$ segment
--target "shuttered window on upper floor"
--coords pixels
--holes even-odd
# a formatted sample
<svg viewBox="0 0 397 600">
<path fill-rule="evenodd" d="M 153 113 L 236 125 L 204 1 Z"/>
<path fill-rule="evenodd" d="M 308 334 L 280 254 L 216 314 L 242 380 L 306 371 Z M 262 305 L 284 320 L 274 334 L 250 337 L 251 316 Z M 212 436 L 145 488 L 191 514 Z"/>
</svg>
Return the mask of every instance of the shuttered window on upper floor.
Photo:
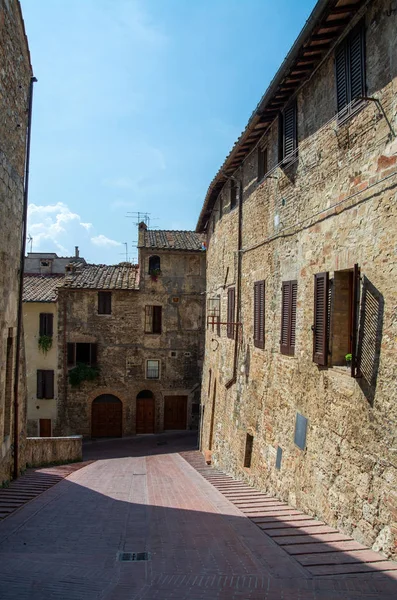
<svg viewBox="0 0 397 600">
<path fill-rule="evenodd" d="M 39 335 L 42 336 L 47 336 L 52 337 L 53 335 L 53 313 L 40 313 L 39 322 Z"/>
<path fill-rule="evenodd" d="M 54 370 L 37 370 L 37 399 L 54 399 Z"/>
<path fill-rule="evenodd" d="M 259 348 L 264 348 L 264 326 L 265 304 L 265 281 L 262 280 L 254 283 L 254 345 Z"/>
<path fill-rule="evenodd" d="M 258 166 L 257 167 L 257 180 L 260 182 L 268 171 L 268 151 L 266 147 L 264 148 L 259 147 L 257 153 Z"/>
<path fill-rule="evenodd" d="M 110 315 L 112 311 L 111 303 L 112 299 L 112 293 L 110 292 L 109 292 L 102 291 L 98 292 L 98 314 L 103 314 Z"/>
<path fill-rule="evenodd" d="M 295 346 L 296 326 L 297 294 L 297 281 L 287 281 L 282 283 L 282 296 L 281 321 L 280 353 L 287 355 L 294 355 Z"/>
<path fill-rule="evenodd" d="M 296 156 L 298 144 L 297 139 L 297 105 L 295 101 L 286 108 L 283 113 L 280 113 L 279 122 L 279 162 L 283 161 L 287 162 L 291 160 Z"/>
<path fill-rule="evenodd" d="M 236 207 L 238 195 L 237 194 L 237 183 L 235 180 L 231 179 L 230 184 L 230 210 L 234 209 Z"/>
<path fill-rule="evenodd" d="M 359 23 L 337 48 L 335 54 L 335 70 L 338 122 L 342 121 L 347 118 L 352 114 L 362 105 L 366 90 L 365 81 L 365 35 L 363 23 Z"/>
</svg>

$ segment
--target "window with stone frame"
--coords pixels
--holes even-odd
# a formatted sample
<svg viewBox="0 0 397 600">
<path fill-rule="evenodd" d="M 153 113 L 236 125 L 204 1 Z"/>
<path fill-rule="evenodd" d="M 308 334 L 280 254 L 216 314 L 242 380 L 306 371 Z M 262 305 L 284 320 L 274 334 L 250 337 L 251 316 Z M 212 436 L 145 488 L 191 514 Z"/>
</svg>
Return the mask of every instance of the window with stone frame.
<svg viewBox="0 0 397 600">
<path fill-rule="evenodd" d="M 77 342 L 79 343 L 69 342 L 67 345 L 67 367 L 73 367 L 77 364 L 85 364 L 91 366 L 97 366 L 97 343 L 85 343 Z"/>
<path fill-rule="evenodd" d="M 149 379 L 160 379 L 160 360 L 154 359 L 150 359 L 146 361 L 146 378 Z"/>
<path fill-rule="evenodd" d="M 147 305 L 145 308 L 145 333 L 150 334 L 161 334 L 162 330 L 162 306 L 154 305 Z"/>
<path fill-rule="evenodd" d="M 99 291 L 98 294 L 98 314 L 109 315 L 111 314 L 112 310 L 112 293 L 108 291 Z"/>
</svg>

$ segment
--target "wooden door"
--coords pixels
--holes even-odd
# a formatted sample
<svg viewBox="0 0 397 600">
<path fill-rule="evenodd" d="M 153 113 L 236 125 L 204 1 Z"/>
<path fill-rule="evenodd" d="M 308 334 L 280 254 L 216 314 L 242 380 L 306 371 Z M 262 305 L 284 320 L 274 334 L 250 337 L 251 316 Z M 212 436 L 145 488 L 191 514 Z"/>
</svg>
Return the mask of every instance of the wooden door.
<svg viewBox="0 0 397 600">
<path fill-rule="evenodd" d="M 122 437 L 122 402 L 116 397 L 109 395 L 104 395 L 94 400 L 92 407 L 92 437 L 96 438 L 101 437 Z"/>
<path fill-rule="evenodd" d="M 186 429 L 187 425 L 187 396 L 165 396 L 164 401 L 164 430 L 169 430 Z"/>
<path fill-rule="evenodd" d="M 136 434 L 149 433 L 154 433 L 154 417 L 155 405 L 154 398 L 137 398 L 136 403 Z"/>
<path fill-rule="evenodd" d="M 39 436 L 42 437 L 50 437 L 52 436 L 51 427 L 51 419 L 40 419 L 39 422 Z"/>
</svg>

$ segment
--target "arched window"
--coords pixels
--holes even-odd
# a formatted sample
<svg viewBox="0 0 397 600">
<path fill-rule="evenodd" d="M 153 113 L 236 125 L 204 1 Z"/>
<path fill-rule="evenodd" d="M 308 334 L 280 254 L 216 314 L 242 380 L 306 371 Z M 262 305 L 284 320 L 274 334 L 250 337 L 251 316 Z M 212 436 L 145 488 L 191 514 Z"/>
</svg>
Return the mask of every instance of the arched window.
<svg viewBox="0 0 397 600">
<path fill-rule="evenodd" d="M 160 270 L 160 257 L 156 255 L 149 257 L 149 274 L 159 274 Z"/>
</svg>

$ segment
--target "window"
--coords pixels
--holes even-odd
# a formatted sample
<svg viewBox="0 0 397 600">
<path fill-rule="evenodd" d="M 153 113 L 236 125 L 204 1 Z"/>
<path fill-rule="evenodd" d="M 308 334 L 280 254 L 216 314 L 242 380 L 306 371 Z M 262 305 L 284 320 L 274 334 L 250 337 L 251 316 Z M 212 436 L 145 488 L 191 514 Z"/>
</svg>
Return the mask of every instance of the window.
<svg viewBox="0 0 397 600">
<path fill-rule="evenodd" d="M 235 315 L 235 288 L 229 288 L 228 291 L 227 315 L 227 337 L 233 339 L 234 337 L 235 325 L 234 327 Z"/>
<path fill-rule="evenodd" d="M 52 337 L 53 335 L 53 313 L 40 313 L 39 322 L 39 336 L 47 336 Z"/>
<path fill-rule="evenodd" d="M 259 281 L 254 283 L 254 345 L 259 348 L 264 348 L 264 323 L 265 301 L 265 281 Z"/>
<path fill-rule="evenodd" d="M 267 148 L 260 148 L 259 146 L 257 157 L 258 161 L 258 165 L 257 172 L 258 173 L 257 178 L 258 181 L 261 181 L 268 170 L 268 152 Z"/>
<path fill-rule="evenodd" d="M 294 355 L 295 343 L 296 319 L 297 295 L 297 281 L 288 281 L 282 283 L 282 294 L 281 329 L 280 350 L 282 354 L 289 355 Z"/>
<path fill-rule="evenodd" d="M 335 53 L 335 68 L 336 88 L 338 119 L 340 121 L 348 117 L 357 110 L 362 103 L 361 99 L 365 94 L 365 48 L 364 27 L 361 22 L 343 41 L 337 49 Z"/>
<path fill-rule="evenodd" d="M 297 144 L 297 106 L 295 102 L 286 108 L 284 112 L 280 114 L 279 121 L 279 162 L 291 160 L 296 156 Z"/>
<path fill-rule="evenodd" d="M 111 313 L 111 308 L 112 294 L 111 292 L 107 292 L 101 291 L 103 292 L 98 292 L 98 314 L 103 314 L 110 315 Z"/>
<path fill-rule="evenodd" d="M 192 416 L 199 415 L 200 413 L 200 404 L 196 403 L 193 403 L 192 406 Z"/>
<path fill-rule="evenodd" d="M 67 367 L 73 367 L 79 363 L 86 364 L 90 366 L 96 366 L 97 362 L 97 343 L 67 343 Z"/>
<path fill-rule="evenodd" d="M 156 255 L 149 257 L 149 274 L 159 273 L 160 271 L 160 265 L 161 265 L 160 261 L 160 257 Z"/>
<path fill-rule="evenodd" d="M 232 179 L 230 183 L 230 210 L 234 209 L 237 205 L 237 183 L 236 181 Z"/>
<path fill-rule="evenodd" d="M 54 399 L 54 370 L 37 370 L 37 399 Z"/>
<path fill-rule="evenodd" d="M 282 449 L 279 445 L 277 448 L 276 457 L 275 469 L 279 470 L 281 469 L 282 455 Z"/>
<path fill-rule="evenodd" d="M 149 379 L 159 379 L 160 377 L 160 361 L 158 360 L 147 360 L 146 365 L 146 378 Z"/>
<path fill-rule="evenodd" d="M 247 433 L 246 438 L 245 450 L 244 459 L 244 467 L 249 468 L 251 467 L 252 454 L 253 444 L 253 436 Z"/>
<path fill-rule="evenodd" d="M 145 307 L 145 333 L 154 334 L 161 334 L 162 326 L 162 306 L 157 306 L 149 305 Z"/>
<path fill-rule="evenodd" d="M 313 333 L 313 361 L 317 364 L 323 366 L 345 366 L 350 363 L 352 376 L 357 376 L 356 351 L 357 328 L 360 278 L 360 269 L 356 264 L 353 269 L 335 272 L 331 286 L 328 272 L 316 274 L 314 281 L 314 322 L 312 327 Z M 346 359 L 350 354 L 351 360 Z"/>
</svg>

